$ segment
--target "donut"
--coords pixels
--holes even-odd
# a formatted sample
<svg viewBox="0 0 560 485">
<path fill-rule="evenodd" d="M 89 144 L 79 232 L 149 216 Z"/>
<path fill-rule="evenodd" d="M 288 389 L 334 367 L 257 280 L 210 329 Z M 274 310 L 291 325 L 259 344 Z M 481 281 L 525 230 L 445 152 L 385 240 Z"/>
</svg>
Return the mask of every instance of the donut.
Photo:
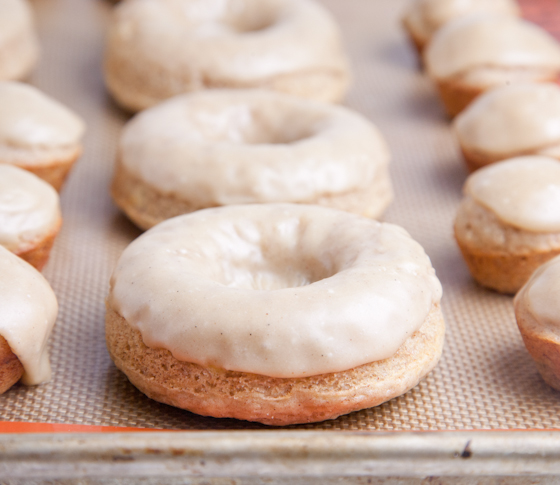
<svg viewBox="0 0 560 485">
<path fill-rule="evenodd" d="M 514 299 L 514 307 L 517 323 L 525 345 L 528 351 L 535 362 L 539 372 L 547 384 L 560 391 L 560 309 L 558 296 L 560 289 L 560 257 L 555 257 L 537 269 L 526 283 L 516 295 Z"/>
<path fill-rule="evenodd" d="M 212 208 L 166 220 L 142 235 L 124 250 L 111 278 L 106 317 L 106 339 L 110 356 L 131 382 L 150 398 L 206 416 L 230 417 L 273 425 L 283 425 L 319 421 L 380 404 L 411 389 L 437 364 L 443 345 L 444 323 L 440 308 L 441 286 L 423 249 L 400 227 L 320 206 L 289 204 L 256 204 Z"/>
<path fill-rule="evenodd" d="M 428 74 L 435 82 L 444 105 L 449 115 L 454 116 L 460 112 L 474 100 L 477 96 L 494 87 L 517 83 L 556 81 L 560 72 L 560 44 L 542 28 L 529 22 L 509 16 L 485 15 L 471 15 L 448 23 L 435 34 L 425 52 L 425 61 Z"/>
<path fill-rule="evenodd" d="M 515 0 L 415 0 L 409 4 L 403 16 L 403 25 L 417 51 L 420 56 L 436 31 L 450 21 L 476 13 L 482 13 L 515 16 L 520 16 L 519 8 Z"/>
<path fill-rule="evenodd" d="M 556 159 L 540 156 L 525 156 L 498 162 L 478 170 L 467 178 L 464 190 L 465 196 L 458 209 L 454 228 L 457 242 L 473 277 L 482 286 L 504 293 L 516 293 L 536 268 L 560 253 L 560 165 Z"/>
<path fill-rule="evenodd" d="M 15 165 L 31 172 L 52 185 L 59 191 L 73 164 L 82 153 L 81 140 L 84 130 L 84 125 L 81 119 L 61 104 L 45 95 L 34 87 L 16 82 L 0 82 L 0 160 L 0 164 L 8 164 Z"/>
<path fill-rule="evenodd" d="M 26 0 L 1 0 L 0 5 L 0 81 L 20 80 L 26 78 L 30 73 L 38 60 L 39 46 L 33 23 L 33 15 L 30 7 Z"/>
<path fill-rule="evenodd" d="M 37 270 L 0 245 L 0 289 L 3 316 L 0 320 L 0 392 L 4 392 L 19 380 L 26 385 L 35 385 L 48 381 L 52 375 L 47 350 L 47 341 L 56 320 L 58 309 L 57 301 L 53 291 L 46 280 Z"/>
<path fill-rule="evenodd" d="M 54 188 L 31 173 L 16 167 L 8 165 L 0 165 L 0 244 L 26 261 L 39 270 L 46 264 L 54 241 L 62 223 L 59 196 Z"/>
<path fill-rule="evenodd" d="M 140 228 L 147 229 L 167 218 L 205 208 L 233 204 L 284 202 L 320 204 L 373 217 L 379 217 L 392 199 L 392 189 L 388 171 L 389 152 L 385 142 L 375 127 L 361 116 L 345 108 L 264 90 L 213 90 L 181 95 L 140 113 L 125 126 L 119 144 L 111 192 L 116 203 Z"/>
<path fill-rule="evenodd" d="M 522 155 L 543 155 L 560 159 L 560 86 L 552 83 L 531 83 L 527 84 L 516 84 L 493 89 L 481 95 L 454 119 L 453 127 L 464 157 L 467 167 L 471 172 L 488 164 Z"/>
<path fill-rule="evenodd" d="M 339 30 L 330 14 L 314 0 L 226 0 L 218 3 L 205 0 L 127 0 L 116 7 L 114 19 L 109 30 L 105 60 L 105 78 L 108 89 L 119 105 L 130 111 L 142 110 L 170 97 L 187 92 L 216 88 L 265 88 L 326 102 L 338 102 L 344 97 L 349 81 L 348 65 L 341 46 Z"/>
</svg>

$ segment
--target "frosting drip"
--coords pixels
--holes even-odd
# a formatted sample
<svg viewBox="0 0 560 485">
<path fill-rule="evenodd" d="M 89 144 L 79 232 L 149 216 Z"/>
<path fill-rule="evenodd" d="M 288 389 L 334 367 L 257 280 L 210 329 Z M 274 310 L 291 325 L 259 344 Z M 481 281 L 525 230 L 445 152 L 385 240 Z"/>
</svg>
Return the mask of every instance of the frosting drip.
<svg viewBox="0 0 560 485">
<path fill-rule="evenodd" d="M 505 154 L 538 149 L 560 143 L 560 87 L 555 84 L 538 83 L 540 84 L 524 84 L 501 87 L 488 92 L 479 97 L 455 119 L 455 129 L 462 145 L 497 154 Z"/>
<path fill-rule="evenodd" d="M 47 235 L 56 225 L 61 217 L 60 212 L 59 196 L 54 188 L 31 173 L 10 165 L 0 165 L 0 244 L 10 250 L 15 250 L 27 242 L 31 242 Z"/>
<path fill-rule="evenodd" d="M 76 144 L 82 136 L 84 131 L 84 124 L 75 114 L 59 103 L 49 98 L 32 86 L 15 82 L 0 82 L 0 143 L 16 147 L 58 147 Z"/>
<path fill-rule="evenodd" d="M 145 233 L 125 250 L 112 276 L 109 304 L 140 332 L 148 347 L 169 349 L 176 359 L 227 369 L 279 377 L 298 377 L 346 370 L 362 364 L 390 357 L 422 324 L 433 306 L 441 298 L 441 286 L 425 252 L 402 228 L 343 212 L 312 206 L 296 206 L 284 204 L 267 204 L 209 209 L 167 220 Z"/>
<path fill-rule="evenodd" d="M 478 170 L 469 177 L 465 185 L 465 193 L 490 210 L 494 212 L 499 219 L 506 223 L 527 231 L 540 232 L 560 232 L 560 165 L 557 160 L 546 157 L 537 156 L 515 157 L 503 162 L 496 163 Z"/>
<path fill-rule="evenodd" d="M 560 70 L 560 46 L 556 40 L 543 29 L 531 23 L 513 17 L 486 15 L 472 15 L 447 24 L 438 31 L 426 51 L 426 65 L 430 74 L 437 79 L 446 79 L 478 67 L 531 68 L 549 68 L 553 70 Z"/>
<path fill-rule="evenodd" d="M 7 341 L 11 349 L 20 361 L 24 368 L 24 374 L 21 381 L 25 384 L 33 385 L 48 381 L 52 375 L 47 350 L 47 341 L 56 320 L 58 309 L 56 298 L 50 286 L 43 276 L 30 265 L 0 246 L 0 296 L 2 303 L 2 317 L 0 321 L 0 333 Z"/>
<path fill-rule="evenodd" d="M 336 194 L 370 186 L 375 178 L 389 161 L 389 153 L 384 141 L 374 126 L 362 117 L 344 108 L 321 104 L 273 92 L 215 90 L 176 97 L 138 115 L 125 128 L 120 145 L 120 159 L 128 171 L 158 190 L 198 200 L 206 206 L 242 203 L 275 202 L 299 202 L 313 200 L 324 194 Z"/>
</svg>

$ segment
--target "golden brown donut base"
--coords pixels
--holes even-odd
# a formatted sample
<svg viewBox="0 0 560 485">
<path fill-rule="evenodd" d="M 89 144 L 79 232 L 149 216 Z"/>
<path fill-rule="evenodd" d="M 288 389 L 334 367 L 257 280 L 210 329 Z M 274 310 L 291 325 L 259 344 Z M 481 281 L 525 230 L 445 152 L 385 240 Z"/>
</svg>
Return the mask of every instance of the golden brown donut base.
<svg viewBox="0 0 560 485">
<path fill-rule="evenodd" d="M 482 286 L 503 293 L 516 293 L 529 278 L 536 268 L 560 253 L 559 234 L 533 233 L 516 228 L 499 221 L 495 215 L 485 208 L 476 205 L 478 213 L 471 211 L 465 199 L 459 207 L 454 227 L 455 238 L 473 278 Z M 489 233 L 493 233 L 493 239 L 488 237 Z"/>
<path fill-rule="evenodd" d="M 453 78 L 436 81 L 438 91 L 443 104 L 448 115 L 453 118 L 467 107 L 471 102 L 481 94 L 491 89 L 500 85 L 490 85 L 476 86 L 461 81 L 462 76 L 458 76 Z M 511 75 L 512 79 L 519 78 L 520 81 L 527 82 L 557 82 L 559 75 L 555 72 L 551 72 L 544 70 L 537 70 L 534 72 L 520 69 L 516 74 L 514 69 Z"/>
<path fill-rule="evenodd" d="M 479 253 L 457 239 L 458 244 L 470 272 L 474 279 L 482 286 L 502 293 L 511 294 L 516 293 L 527 281 L 535 269 L 560 253 L 560 249 L 523 254 L 490 253 Z"/>
<path fill-rule="evenodd" d="M 539 372 L 547 384 L 555 389 L 560 390 L 560 337 L 559 332 L 553 332 L 544 325 L 538 322 L 529 311 L 525 307 L 523 300 L 515 301 L 515 311 L 517 323 L 525 345 L 529 353 L 535 362 Z"/>
<path fill-rule="evenodd" d="M 504 160 L 511 157 L 505 156 L 505 157 L 498 155 L 489 155 L 473 149 L 463 146 L 461 146 L 461 149 L 465 163 L 469 173 L 471 173 L 485 166 L 499 161 Z"/>
<path fill-rule="evenodd" d="M 137 112 L 148 108 L 166 99 L 180 94 L 208 89 L 267 89 L 322 102 L 337 103 L 342 101 L 347 91 L 350 80 L 347 72 L 327 69 L 313 69 L 300 71 L 244 83 L 235 82 L 230 80 L 220 80 L 208 78 L 192 79 L 189 72 L 185 72 L 185 77 L 181 78 L 172 65 L 170 71 L 163 69 L 159 64 L 147 65 L 140 65 L 108 48 L 104 69 L 106 85 L 113 98 L 120 107 L 129 112 Z"/>
<path fill-rule="evenodd" d="M 106 316 L 106 339 L 109 352 L 117 367 L 124 372 L 135 386 L 152 399 L 206 416 L 227 417 L 259 422 L 269 425 L 284 425 L 315 422 L 335 418 L 340 415 L 378 405 L 404 393 L 418 384 L 421 379 L 435 367 L 441 355 L 444 336 L 444 321 L 439 305 L 434 305 L 425 322 L 399 349 L 391 358 L 363 365 L 346 371 L 301 378 L 276 378 L 197 365 L 176 360 L 168 350 L 148 348 L 143 342 L 139 331 L 133 328 L 125 319 L 108 306 Z"/>
<path fill-rule="evenodd" d="M 487 88 L 483 88 L 464 85 L 455 80 L 442 80 L 437 82 L 437 86 L 440 97 L 446 111 L 449 117 L 453 118 L 469 105 L 475 98 L 487 90 Z"/>
<path fill-rule="evenodd" d="M 74 163 L 80 156 L 82 151 L 81 146 L 77 146 L 66 158 L 52 158 L 41 159 L 39 154 L 37 160 L 32 163 L 28 161 L 13 161 L 7 162 L 32 173 L 48 183 L 60 192 L 61 189 Z M 6 163 L 5 161 L 0 159 L 0 163 Z"/>
<path fill-rule="evenodd" d="M 121 162 L 117 159 L 111 190 L 111 194 L 115 202 L 137 226 L 143 229 L 148 229 L 160 222 L 175 216 L 214 206 L 200 204 L 195 201 L 181 199 L 174 195 L 162 193 L 128 172 Z M 379 173 L 373 186 L 365 190 L 361 190 L 335 195 L 326 195 L 310 201 L 302 201 L 301 203 L 316 204 L 374 218 L 380 217 L 392 199 L 392 191 L 388 171 L 384 167 L 385 173 Z"/>
<path fill-rule="evenodd" d="M 40 272 L 47 262 L 55 239 L 60 229 L 62 222 L 63 221 L 59 218 L 55 227 L 45 236 L 38 241 L 34 241 L 12 252 L 33 266 Z"/>
<path fill-rule="evenodd" d="M 461 149 L 467 169 L 471 173 L 485 166 L 514 157 L 530 155 L 541 155 L 541 149 L 505 154 L 493 154 L 481 151 L 464 146 L 461 146 Z M 548 153 L 547 156 L 551 156 Z"/>
<path fill-rule="evenodd" d="M 416 35 L 413 31 L 409 26 L 405 19 L 402 20 L 402 25 L 407 35 L 410 42 L 414 48 L 417 55 L 420 68 L 423 68 L 423 53 L 425 49 L 428 42 Z"/>
<path fill-rule="evenodd" d="M 4 337 L 0 336 L 0 394 L 2 394 L 14 385 L 21 377 L 23 375 L 24 369 L 18 358 L 12 351 Z"/>
</svg>

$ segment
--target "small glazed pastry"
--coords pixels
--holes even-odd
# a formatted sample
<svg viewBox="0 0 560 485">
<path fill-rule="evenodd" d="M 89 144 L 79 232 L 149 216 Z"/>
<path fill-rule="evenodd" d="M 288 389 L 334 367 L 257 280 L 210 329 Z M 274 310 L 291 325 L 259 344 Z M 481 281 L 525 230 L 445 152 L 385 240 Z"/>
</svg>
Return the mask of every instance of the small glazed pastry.
<svg viewBox="0 0 560 485">
<path fill-rule="evenodd" d="M 454 120 L 454 130 L 461 147 L 468 168 L 471 172 L 481 167 L 498 161 L 523 155 L 542 155 L 560 159 L 560 85 L 549 83 L 535 83 L 506 86 L 490 90 L 479 97 Z"/>
<path fill-rule="evenodd" d="M 517 83 L 556 81 L 560 72 L 560 44 L 549 34 L 537 25 L 512 17 L 487 15 L 472 15 L 448 23 L 435 34 L 425 53 L 425 60 L 428 73 L 437 85 L 440 96 L 450 117 L 458 114 L 480 94 L 494 87 Z"/>
<path fill-rule="evenodd" d="M 147 229 L 167 218 L 205 208 L 233 204 L 288 202 L 324 205 L 372 217 L 379 217 L 392 199 L 392 188 L 388 172 L 389 152 L 385 142 L 377 130 L 368 120 L 345 108 L 264 90 L 213 90 L 178 96 L 137 115 L 125 127 L 120 141 L 112 190 L 113 199 L 140 228 Z"/>
<path fill-rule="evenodd" d="M 1 0 L 0 5 L 0 81 L 19 80 L 26 78 L 34 67 L 38 58 L 39 46 L 33 23 L 33 15 L 30 7 L 26 0 Z"/>
<path fill-rule="evenodd" d="M 320 421 L 380 404 L 411 389 L 437 364 L 443 346 L 444 324 L 440 308 L 441 286 L 425 252 L 402 228 L 344 212 L 311 205 L 268 204 L 231 206 L 209 209 L 167 220 L 142 235 L 124 251 L 112 275 L 106 315 L 106 338 L 110 356 L 135 386 L 153 399 L 203 415 L 243 419 L 271 425 L 282 425 Z"/>
<path fill-rule="evenodd" d="M 20 379 L 26 385 L 36 385 L 50 380 L 51 370 L 47 350 L 47 341 L 56 320 L 58 309 L 56 297 L 48 283 L 40 273 L 21 259 L 0 245 L 0 296 L 2 303 L 2 317 L 0 321 L 0 393 L 4 392 Z"/>
<path fill-rule="evenodd" d="M 9 250 L 25 260 L 39 270 L 46 264 L 55 238 L 62 223 L 58 193 L 48 184 L 34 175 L 19 168 L 7 165 L 0 165 L 0 244 Z"/>
<path fill-rule="evenodd" d="M 514 306 L 517 323 L 527 349 L 534 360 L 541 375 L 547 384 L 560 391 L 560 257 L 556 257 L 538 268 L 533 274 L 529 280 L 517 294 L 514 300 Z"/>
<path fill-rule="evenodd" d="M 8 164 L 15 165 L 31 172 L 52 185 L 55 189 L 59 190 L 73 164 L 82 152 L 81 140 L 84 132 L 84 125 L 81 119 L 61 104 L 45 95 L 34 87 L 25 84 L 13 82 L 0 82 L 0 164 Z"/>
<path fill-rule="evenodd" d="M 130 111 L 139 111 L 179 94 L 206 89 L 227 88 L 265 88 L 326 102 L 339 102 L 344 97 L 349 81 L 347 61 L 342 49 L 339 31 L 332 16 L 314 0 L 227 0 L 216 2 L 205 0 L 127 0 L 116 8 L 114 20 L 109 30 L 105 62 L 105 75 L 107 87 L 119 105 Z"/>
<path fill-rule="evenodd" d="M 403 17 L 403 24 L 420 57 L 425 47 L 437 30 L 450 21 L 475 13 L 480 13 L 519 16 L 519 8 L 515 0 L 413 0 L 409 5 Z"/>
<path fill-rule="evenodd" d="M 527 156 L 510 159 L 482 168 L 468 177 L 464 189 L 465 196 L 459 207 L 455 223 L 455 236 L 467 264 L 475 280 L 483 286 L 505 293 L 516 293 L 537 267 L 560 253 L 560 163 L 555 159 L 539 156 Z"/>
</svg>

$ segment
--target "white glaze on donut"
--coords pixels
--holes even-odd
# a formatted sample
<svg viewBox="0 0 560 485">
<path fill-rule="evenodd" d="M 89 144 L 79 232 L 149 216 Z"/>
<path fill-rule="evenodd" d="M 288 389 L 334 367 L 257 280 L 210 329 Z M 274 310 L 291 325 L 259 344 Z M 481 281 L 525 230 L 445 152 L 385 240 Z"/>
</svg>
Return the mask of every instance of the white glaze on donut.
<svg viewBox="0 0 560 485">
<path fill-rule="evenodd" d="M 514 158 L 485 167 L 472 174 L 467 180 L 465 187 L 465 194 L 469 195 L 477 202 L 492 211 L 501 221 L 527 231 L 540 232 L 560 232 L 560 163 L 556 160 L 551 158 L 538 156 L 527 156 Z"/>
<path fill-rule="evenodd" d="M 162 100 L 179 94 L 204 89 L 229 88 L 270 88 L 314 99 L 337 102 L 344 96 L 349 80 L 347 61 L 342 49 L 339 30 L 330 13 L 314 0 L 129 0 L 116 8 L 114 21 L 109 29 L 105 67 L 107 85 L 118 101 L 129 109 L 136 111 L 152 106 Z"/>
<path fill-rule="evenodd" d="M 441 298 L 441 286 L 424 251 L 402 228 L 343 212 L 314 206 L 267 204 L 208 209 L 165 221 L 147 232 L 125 250 L 112 276 L 109 305 L 142 333 L 146 345 L 155 348 L 167 348 L 179 360 L 275 377 L 299 377 L 339 371 L 392 356 L 400 346 L 425 320 L 430 310 Z"/>
<path fill-rule="evenodd" d="M 454 128 L 462 145 L 494 154 L 505 154 L 545 148 L 560 143 L 560 86 L 555 84 L 536 83 L 534 84 L 520 84 L 496 88 L 480 96 L 454 120 Z"/>
<path fill-rule="evenodd" d="M 213 0 L 194 1 L 190 0 L 142 0 L 125 3 L 117 9 L 114 29 L 111 33 L 122 48 L 129 50 L 131 55 L 173 62 L 176 69 L 183 69 L 193 75 L 192 83 L 204 83 L 204 77 L 220 80 L 252 81 L 256 78 L 266 79 L 275 75 L 300 70 L 311 69 L 316 66 L 346 69 L 345 62 L 340 50 L 338 32 L 330 15 L 316 3 L 306 0 L 251 0 L 235 1 Z"/>
<path fill-rule="evenodd" d="M 30 265 L 4 248 L 0 246 L 0 296 L 2 303 L 2 318 L 0 318 L 0 334 L 5 338 L 14 354 L 17 356 L 24 368 L 23 383 L 30 385 L 38 384 L 49 380 L 51 376 L 51 370 L 47 350 L 47 341 L 57 317 L 58 307 L 55 295 L 48 283 L 42 275 Z"/>
<path fill-rule="evenodd" d="M 73 146 L 80 141 L 84 131 L 84 124 L 81 119 L 61 104 L 45 95 L 34 87 L 22 83 L 12 82 L 0 82 L 0 144 L 13 148 L 44 148 Z"/>
<path fill-rule="evenodd" d="M 312 201 L 323 195 L 341 194 L 370 187 L 375 179 L 383 174 L 389 159 L 388 148 L 376 128 L 361 116 L 344 108 L 314 102 L 278 93 L 254 90 L 241 91 L 220 90 L 179 96 L 137 115 L 125 128 L 120 145 L 120 158 L 127 171 L 164 193 L 174 194 L 205 206 L 245 203 Z"/>
<path fill-rule="evenodd" d="M 31 243 L 48 235 L 57 224 L 61 216 L 59 198 L 58 194 L 52 186 L 27 171 L 8 165 L 0 165 L 0 244 L 10 250 L 14 251 L 26 243 Z"/>
<path fill-rule="evenodd" d="M 436 33 L 426 51 L 426 66 L 431 76 L 437 79 L 447 79 L 476 68 L 528 68 L 560 70 L 560 44 L 543 29 L 534 24 L 519 19 L 506 16 L 480 15 L 472 15 L 446 24 Z"/>
<path fill-rule="evenodd" d="M 537 269 L 515 299 L 524 300 L 526 307 L 538 322 L 554 329 L 560 328 L 560 294 L 560 257 L 556 257 Z"/>
<path fill-rule="evenodd" d="M 511 0 L 416 0 L 410 4 L 405 16 L 405 21 L 417 37 L 427 42 L 435 32 L 449 21 L 475 13 L 488 13 L 504 15 L 519 16 L 519 9 L 515 1 Z"/>
</svg>

